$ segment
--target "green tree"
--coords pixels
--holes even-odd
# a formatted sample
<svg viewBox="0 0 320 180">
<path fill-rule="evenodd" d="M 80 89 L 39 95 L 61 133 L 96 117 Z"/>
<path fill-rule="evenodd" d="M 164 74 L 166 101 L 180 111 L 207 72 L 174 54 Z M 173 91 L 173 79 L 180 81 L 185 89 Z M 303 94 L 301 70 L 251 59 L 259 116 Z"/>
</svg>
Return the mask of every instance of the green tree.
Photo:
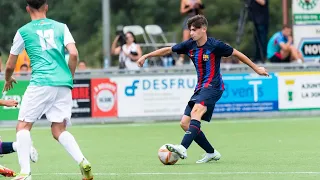
<svg viewBox="0 0 320 180">
<path fill-rule="evenodd" d="M 49 6 L 48 17 L 67 24 L 75 39 L 80 53 L 80 59 L 86 61 L 90 66 L 101 67 L 102 63 L 102 37 L 103 33 L 102 24 L 102 7 L 101 0 L 48 0 Z M 128 25 L 137 24 L 143 26 L 150 24 L 158 24 L 166 31 L 171 31 L 176 33 L 177 37 L 177 41 L 181 41 L 183 16 L 181 16 L 179 11 L 180 5 L 180 1 L 176 0 L 110 0 L 111 12 L 111 41 L 115 36 L 116 25 Z M 235 0 L 203 0 L 206 7 L 204 12 L 209 22 L 209 27 L 208 31 L 210 35 L 227 42 L 235 47 L 236 33 L 238 20 L 241 8 L 244 6 L 243 1 Z M 4 52 L 8 54 L 14 35 L 19 27 L 29 22 L 30 18 L 25 9 L 26 4 L 24 0 L 14 1 L 0 0 L 0 47 Z M 282 21 L 282 10 L 281 1 L 277 0 L 270 0 L 270 21 L 269 36 L 281 29 Z M 254 48 L 252 23 L 247 22 L 241 44 L 238 48 L 249 56 L 253 55 Z M 113 64 L 117 63 L 117 57 L 113 57 Z"/>
</svg>

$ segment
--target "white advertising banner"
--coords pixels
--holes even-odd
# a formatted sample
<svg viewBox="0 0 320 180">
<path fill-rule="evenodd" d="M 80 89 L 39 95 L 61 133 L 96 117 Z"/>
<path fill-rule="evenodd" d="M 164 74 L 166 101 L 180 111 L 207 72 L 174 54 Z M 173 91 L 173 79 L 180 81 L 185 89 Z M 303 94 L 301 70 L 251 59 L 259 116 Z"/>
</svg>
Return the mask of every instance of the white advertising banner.
<svg viewBox="0 0 320 180">
<path fill-rule="evenodd" d="M 300 25 L 294 26 L 294 31 L 293 29 L 294 37 L 293 36 L 294 40 L 295 47 L 301 52 L 303 56 L 305 61 L 308 62 L 320 59 L 320 24 L 318 25 Z"/>
<path fill-rule="evenodd" d="M 142 76 L 122 77 L 112 78 L 111 80 L 117 84 L 118 106 L 118 117 L 151 116 L 179 116 L 183 114 L 186 106 L 194 92 L 194 89 L 197 83 L 197 79 L 196 75 L 165 75 L 161 76 Z M 270 74 L 270 77 L 264 77 L 253 74 L 231 74 L 223 76 L 225 90 L 220 100 L 217 102 L 214 113 L 240 113 L 270 111 L 278 111 L 278 90 L 273 88 L 277 86 L 277 78 L 274 74 Z"/>
<path fill-rule="evenodd" d="M 298 73 L 279 73 L 278 79 L 279 103 L 279 107 L 280 111 L 283 110 L 297 110 L 302 109 L 306 110 L 311 109 L 320 109 L 320 72 L 300 72 Z"/>
<path fill-rule="evenodd" d="M 186 75 L 182 76 L 176 75 L 170 76 L 149 76 L 151 77 L 140 76 L 124 77 L 112 78 L 112 81 L 116 82 L 118 87 L 118 117 L 144 116 L 162 116 L 182 115 L 187 104 L 189 100 L 193 93 L 194 88 L 197 82 L 196 75 Z"/>
<path fill-rule="evenodd" d="M 320 59 L 320 0 L 292 0 L 293 27 L 293 33 L 294 45 L 301 51 L 304 58 L 305 62 L 315 61 Z"/>
<path fill-rule="evenodd" d="M 292 8 L 294 24 L 320 24 L 320 0 L 292 0 Z"/>
</svg>

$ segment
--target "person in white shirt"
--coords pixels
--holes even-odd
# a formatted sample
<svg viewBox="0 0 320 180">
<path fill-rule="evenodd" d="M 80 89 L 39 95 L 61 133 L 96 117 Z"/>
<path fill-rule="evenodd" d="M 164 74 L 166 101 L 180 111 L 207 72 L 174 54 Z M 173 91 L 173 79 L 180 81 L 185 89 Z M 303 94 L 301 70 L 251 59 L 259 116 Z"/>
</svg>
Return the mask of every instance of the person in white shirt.
<svg viewBox="0 0 320 180">
<path fill-rule="evenodd" d="M 131 32 L 127 32 L 125 35 L 126 43 L 117 47 L 117 43 L 120 37 L 120 35 L 117 35 L 112 44 L 111 51 L 112 55 L 119 55 L 119 64 L 121 69 L 133 70 L 137 70 L 141 69 L 137 66 L 136 61 L 142 56 L 142 52 L 141 48 L 135 41 L 135 37 L 133 33 Z"/>
</svg>

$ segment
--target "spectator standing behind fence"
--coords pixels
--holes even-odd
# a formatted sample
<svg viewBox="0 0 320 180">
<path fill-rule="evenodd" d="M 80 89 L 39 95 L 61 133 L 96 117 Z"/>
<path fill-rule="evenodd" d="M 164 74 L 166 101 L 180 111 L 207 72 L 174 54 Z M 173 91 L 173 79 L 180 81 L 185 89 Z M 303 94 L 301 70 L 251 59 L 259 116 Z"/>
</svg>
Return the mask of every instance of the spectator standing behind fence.
<svg viewBox="0 0 320 180">
<path fill-rule="evenodd" d="M 192 17 L 199 14 L 203 14 L 204 5 L 203 5 L 201 0 L 181 0 L 180 7 L 180 13 L 184 16 L 185 16 L 183 23 L 183 41 L 190 39 L 190 32 L 187 26 L 187 20 Z M 180 56 L 176 64 L 177 65 L 182 65 L 184 61 L 184 55 L 180 55 Z"/>
<path fill-rule="evenodd" d="M 250 19 L 253 23 L 255 28 L 254 34 L 255 46 L 255 55 L 254 62 L 257 63 L 261 62 L 265 62 L 266 58 L 267 51 L 268 35 L 269 14 L 269 0 L 251 0 L 251 3 L 249 7 L 249 15 Z"/>
<path fill-rule="evenodd" d="M 115 55 L 119 55 L 119 68 L 122 69 L 133 70 L 137 70 L 141 69 L 137 66 L 136 61 L 142 56 L 142 52 L 141 48 L 135 41 L 135 37 L 133 33 L 131 32 L 127 32 L 125 35 L 125 37 L 126 43 L 117 47 L 116 47 L 120 37 L 120 35 L 117 35 L 112 44 L 111 51 L 112 54 Z"/>
<path fill-rule="evenodd" d="M 297 51 L 299 50 L 293 46 L 293 41 L 292 34 L 291 36 L 292 31 L 291 27 L 287 25 L 283 25 L 282 31 L 280 31 L 274 34 L 270 39 L 268 43 L 267 52 L 267 56 L 271 63 L 283 63 L 296 62 L 301 63 L 303 62 L 303 58 L 301 52 Z"/>
</svg>

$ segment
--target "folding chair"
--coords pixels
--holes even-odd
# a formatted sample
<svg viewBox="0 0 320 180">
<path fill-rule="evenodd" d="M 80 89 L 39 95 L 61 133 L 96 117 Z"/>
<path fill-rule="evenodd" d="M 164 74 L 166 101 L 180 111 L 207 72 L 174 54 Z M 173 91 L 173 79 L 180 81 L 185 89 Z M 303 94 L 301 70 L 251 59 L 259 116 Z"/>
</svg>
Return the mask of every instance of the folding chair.
<svg viewBox="0 0 320 180">
<path fill-rule="evenodd" d="M 157 48 L 151 44 L 147 37 L 145 32 L 143 28 L 139 25 L 130 25 L 128 26 L 124 26 L 123 28 L 123 32 L 126 33 L 130 31 L 131 32 L 136 36 L 142 36 L 144 43 L 137 43 L 141 48 L 149 50 L 147 49 L 151 48 L 156 50 Z M 151 58 L 145 63 L 152 65 L 150 66 L 155 66 L 159 64 L 158 62 L 157 64 L 157 58 Z"/>
<path fill-rule="evenodd" d="M 129 31 L 133 33 L 136 36 L 142 35 L 144 42 L 145 43 L 140 43 L 138 44 L 142 47 L 147 47 L 151 46 L 149 41 L 148 40 L 143 28 L 141 26 L 137 25 L 130 25 L 128 26 L 124 26 L 123 31 L 125 33 L 129 32 Z"/>
<path fill-rule="evenodd" d="M 148 36 L 151 41 L 151 44 L 156 48 L 162 47 L 165 46 L 172 46 L 176 44 L 177 43 L 169 43 L 166 37 L 163 32 L 162 28 L 158 25 L 146 25 L 145 28 L 145 30 Z M 157 37 L 160 37 L 162 42 L 158 42 L 156 41 Z"/>
<path fill-rule="evenodd" d="M 177 43 L 169 43 L 162 29 L 159 25 L 146 25 L 145 28 L 145 30 L 148 36 L 151 41 L 151 45 L 156 49 L 167 46 L 172 46 L 176 44 Z M 173 60 L 173 56 L 168 56 L 164 57 L 161 57 L 162 62 L 165 67 L 170 66 L 172 66 L 168 64 L 171 64 Z M 159 40 L 161 41 L 156 41 Z"/>
</svg>

